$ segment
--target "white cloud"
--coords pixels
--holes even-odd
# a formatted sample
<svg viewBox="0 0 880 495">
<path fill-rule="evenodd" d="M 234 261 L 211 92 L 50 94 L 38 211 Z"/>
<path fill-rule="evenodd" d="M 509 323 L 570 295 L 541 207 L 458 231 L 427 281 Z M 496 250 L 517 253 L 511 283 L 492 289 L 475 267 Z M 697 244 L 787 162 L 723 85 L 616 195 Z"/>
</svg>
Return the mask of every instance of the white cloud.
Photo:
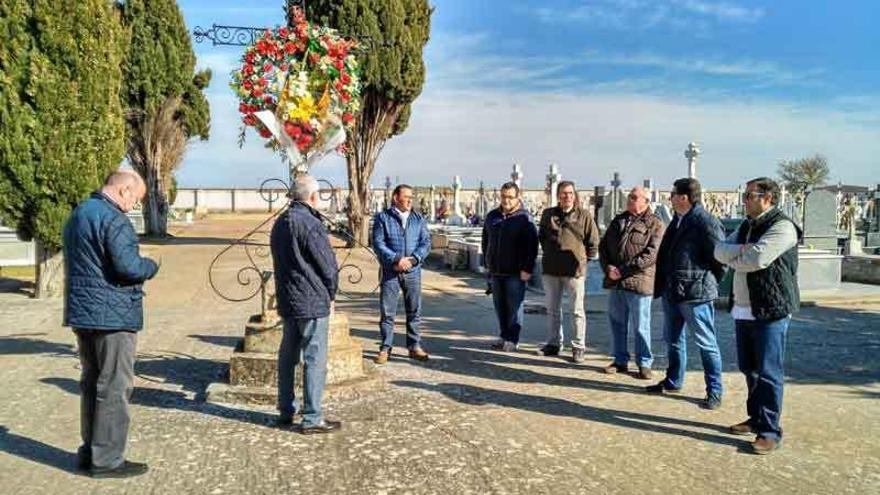
<svg viewBox="0 0 880 495">
<path fill-rule="evenodd" d="M 539 7 L 526 10 L 543 22 L 550 23 L 572 22 L 584 24 L 604 29 L 627 30 L 638 30 L 662 27 L 701 34 L 705 33 L 712 23 L 755 23 L 765 16 L 764 10 L 760 8 L 749 8 L 734 3 L 697 0 L 593 0 L 563 7 Z"/>
</svg>

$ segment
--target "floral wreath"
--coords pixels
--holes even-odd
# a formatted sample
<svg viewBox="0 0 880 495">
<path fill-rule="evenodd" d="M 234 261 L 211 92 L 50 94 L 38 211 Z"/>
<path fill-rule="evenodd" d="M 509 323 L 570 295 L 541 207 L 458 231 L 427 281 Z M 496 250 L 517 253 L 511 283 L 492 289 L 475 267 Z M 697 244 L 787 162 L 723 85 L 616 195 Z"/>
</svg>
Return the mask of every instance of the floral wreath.
<svg viewBox="0 0 880 495">
<path fill-rule="evenodd" d="M 311 161 L 334 149 L 344 153 L 345 131 L 353 128 L 356 115 L 360 108 L 359 98 L 361 89 L 357 59 L 351 53 L 358 43 L 341 37 L 336 30 L 308 22 L 302 10 L 298 8 L 294 10 L 293 28 L 283 27 L 265 31 L 253 44 L 247 47 L 241 59 L 241 68 L 233 73 L 230 85 L 239 97 L 239 109 L 243 124 L 240 145 L 248 127 L 253 127 L 272 149 L 283 149 L 293 161 Z"/>
</svg>

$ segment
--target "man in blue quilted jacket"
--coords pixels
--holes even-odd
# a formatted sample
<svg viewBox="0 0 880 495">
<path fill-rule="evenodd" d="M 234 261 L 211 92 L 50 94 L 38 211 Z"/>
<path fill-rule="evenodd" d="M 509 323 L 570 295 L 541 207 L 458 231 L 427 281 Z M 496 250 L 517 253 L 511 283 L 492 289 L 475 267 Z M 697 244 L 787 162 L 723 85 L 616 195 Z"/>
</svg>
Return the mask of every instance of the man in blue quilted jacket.
<svg viewBox="0 0 880 495">
<path fill-rule="evenodd" d="M 397 308 L 399 293 L 403 292 L 406 315 L 406 342 L 410 358 L 421 361 L 428 361 L 429 355 L 421 347 L 419 330 L 421 311 L 421 265 L 431 249 L 431 241 L 426 222 L 420 214 L 412 210 L 413 191 L 411 186 L 400 184 L 394 190 L 392 196 L 393 205 L 375 216 L 372 228 L 372 245 L 381 263 L 380 284 L 380 328 L 381 340 L 380 351 L 375 360 L 377 364 L 385 364 L 390 356 L 393 345 L 393 329 Z"/>
<path fill-rule="evenodd" d="M 124 454 L 130 422 L 128 404 L 133 388 L 133 370 L 137 333 L 143 326 L 143 283 L 157 274 L 158 266 L 152 259 L 140 256 L 136 233 L 126 215 L 145 195 L 146 187 L 139 175 L 131 171 L 118 171 L 109 175 L 103 187 L 74 209 L 63 230 L 63 247 L 66 281 L 64 325 L 72 327 L 76 335 L 81 366 L 81 432 L 83 443 L 78 452 L 78 466 L 97 478 L 122 478 L 146 473 L 147 464 L 124 460 Z"/>
<path fill-rule="evenodd" d="M 311 175 L 297 178 L 292 194 L 293 201 L 287 211 L 280 215 L 273 226 L 270 241 L 273 258 L 278 313 L 284 320 L 283 336 L 278 355 L 278 405 L 280 426 L 292 425 L 298 406 L 294 391 L 295 367 L 303 360 L 303 392 L 302 422 L 296 428 L 301 434 L 317 434 L 330 433 L 341 428 L 341 422 L 324 419 L 321 402 L 326 381 L 329 338 L 329 322 L 338 286 L 338 266 L 326 229 L 316 209 L 319 201 L 319 184 Z"/>
</svg>

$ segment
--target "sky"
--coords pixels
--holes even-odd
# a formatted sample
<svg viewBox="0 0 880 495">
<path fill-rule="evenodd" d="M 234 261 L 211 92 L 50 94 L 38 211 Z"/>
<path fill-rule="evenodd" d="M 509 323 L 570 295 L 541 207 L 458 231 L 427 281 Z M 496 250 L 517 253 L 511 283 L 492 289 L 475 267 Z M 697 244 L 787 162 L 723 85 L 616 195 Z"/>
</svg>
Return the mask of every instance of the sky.
<svg viewBox="0 0 880 495">
<path fill-rule="evenodd" d="M 465 187 L 498 185 L 508 179 L 514 162 L 523 165 L 525 187 L 543 187 L 550 163 L 556 163 L 564 179 L 574 180 L 584 188 L 608 184 L 616 170 L 628 186 L 649 178 L 661 187 L 688 173 L 684 150 L 692 140 L 701 148 L 696 174 L 706 188 L 734 188 L 750 178 L 775 174 L 778 162 L 820 153 L 828 158 L 833 183 L 880 184 L 880 31 L 875 25 L 880 16 L 880 2 L 873 0 L 776 0 L 772 1 L 656 0 L 433 0 L 431 38 L 424 51 L 428 79 L 414 106 L 408 131 L 386 143 L 371 183 L 380 188 L 386 178 L 418 185 L 448 185 L 459 174 Z M 200 68 L 211 67 L 215 77 L 207 91 L 212 113 L 211 140 L 192 143 L 178 176 L 181 187 L 258 187 L 264 179 L 286 176 L 285 167 L 251 130 L 243 147 L 238 147 L 239 121 L 236 99 L 227 83 L 244 49 L 240 47 L 216 47 L 206 42 L 194 44 Z M 284 22 L 282 1 L 179 0 L 189 30 L 214 24 L 277 26 Z M 315 165 L 313 174 L 340 186 L 347 184 L 343 158 L 332 156 Z"/>
</svg>

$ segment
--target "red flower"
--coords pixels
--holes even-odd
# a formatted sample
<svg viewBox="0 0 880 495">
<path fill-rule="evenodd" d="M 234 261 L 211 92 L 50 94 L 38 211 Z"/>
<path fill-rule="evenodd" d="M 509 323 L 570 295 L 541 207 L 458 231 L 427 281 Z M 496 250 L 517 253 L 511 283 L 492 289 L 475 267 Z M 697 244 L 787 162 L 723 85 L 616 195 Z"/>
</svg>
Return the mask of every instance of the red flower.
<svg viewBox="0 0 880 495">
<path fill-rule="evenodd" d="M 242 87 L 246 89 L 247 90 L 251 90 L 253 87 L 253 85 L 251 81 L 249 80 L 247 80 L 242 83 Z"/>
<path fill-rule="evenodd" d="M 284 51 L 288 54 L 292 55 L 292 54 L 296 53 L 297 48 L 295 44 L 291 42 L 287 42 L 284 46 Z"/>
<path fill-rule="evenodd" d="M 317 65 L 320 60 L 320 55 L 316 54 L 317 53 L 313 53 L 309 55 L 309 60 L 312 65 Z"/>
<path fill-rule="evenodd" d="M 267 86 L 268 82 L 264 77 L 262 77 L 257 81 L 257 85 L 263 87 Z"/>
<path fill-rule="evenodd" d="M 253 97 L 258 98 L 262 97 L 263 95 L 263 89 L 260 87 L 258 87 L 254 89 L 252 93 Z"/>
<path fill-rule="evenodd" d="M 289 29 L 288 31 L 287 27 L 281 27 L 278 33 L 281 38 L 287 38 L 289 35 Z"/>
<path fill-rule="evenodd" d="M 288 71 L 289 67 L 287 64 L 282 64 L 279 68 L 280 71 L 285 73 Z"/>
<path fill-rule="evenodd" d="M 340 96 L 342 100 L 344 103 L 348 103 L 350 101 L 351 97 L 347 92 L 341 92 Z"/>
<path fill-rule="evenodd" d="M 344 91 L 345 85 L 340 81 L 336 81 L 334 85 L 335 89 L 339 92 L 343 92 Z"/>
<path fill-rule="evenodd" d="M 265 127 L 260 127 L 259 132 L 260 136 L 264 138 L 268 138 L 272 137 L 272 133 L 269 129 Z"/>
<path fill-rule="evenodd" d="M 346 123 L 346 125 L 350 123 L 354 120 L 354 116 L 350 113 L 349 112 L 345 112 L 342 116 L 342 120 L 345 125 Z"/>
<path fill-rule="evenodd" d="M 334 63 L 335 67 L 339 70 L 342 70 L 344 67 L 344 62 L 341 60 L 336 60 L 335 65 Z"/>
<path fill-rule="evenodd" d="M 240 103 L 239 108 L 239 112 L 242 113 L 248 113 L 248 106 L 244 103 Z"/>
<path fill-rule="evenodd" d="M 346 85 L 350 84 L 352 80 L 350 75 L 347 73 L 342 72 L 344 73 L 341 73 L 340 78 L 341 82 Z"/>
<path fill-rule="evenodd" d="M 302 125 L 303 130 L 308 133 L 313 133 L 313 128 L 310 122 L 303 122 Z"/>
<path fill-rule="evenodd" d="M 313 140 L 312 136 L 308 134 L 303 134 L 298 138 L 296 143 L 298 148 L 301 150 L 303 150 L 312 144 Z"/>
<path fill-rule="evenodd" d="M 249 126 L 254 126 L 256 123 L 256 119 L 254 115 L 252 114 L 247 114 L 243 119 L 243 123 Z"/>
<path fill-rule="evenodd" d="M 286 122 L 284 125 L 284 130 L 289 136 L 295 140 L 299 138 L 302 133 L 301 129 L 297 126 L 291 122 Z"/>
<path fill-rule="evenodd" d="M 273 66 L 269 62 L 265 62 L 262 68 L 263 72 L 270 72 Z"/>
<path fill-rule="evenodd" d="M 254 63 L 254 61 L 255 57 L 253 52 L 251 51 L 249 51 L 245 56 L 245 60 L 249 65 Z"/>
</svg>

